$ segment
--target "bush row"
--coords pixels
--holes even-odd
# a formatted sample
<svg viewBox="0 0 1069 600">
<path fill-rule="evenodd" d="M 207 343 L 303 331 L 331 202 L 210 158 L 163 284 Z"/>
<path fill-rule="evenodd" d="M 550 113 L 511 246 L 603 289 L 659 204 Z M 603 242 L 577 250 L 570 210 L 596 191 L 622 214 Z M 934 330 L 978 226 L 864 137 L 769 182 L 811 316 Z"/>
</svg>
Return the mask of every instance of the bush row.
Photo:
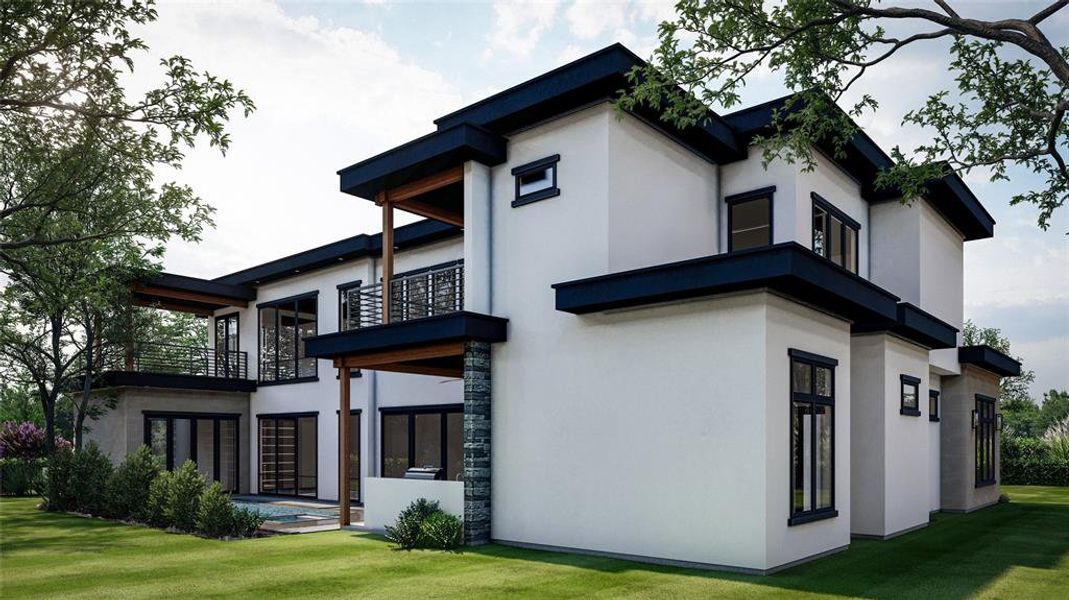
<svg viewBox="0 0 1069 600">
<path fill-rule="evenodd" d="M 208 485 L 192 461 L 187 461 L 176 471 L 165 471 L 155 456 L 144 445 L 113 469 L 110 460 L 91 443 L 81 451 L 59 451 L 49 460 L 42 492 L 47 510 L 77 512 L 97 516 L 137 522 L 218 538 L 238 538 L 253 536 L 265 520 L 259 512 L 236 507 L 217 482 Z"/>
<path fill-rule="evenodd" d="M 44 486 L 44 468 L 47 460 L 38 458 L 25 459 L 21 458 L 0 458 L 0 494 L 19 496 L 42 494 Z"/>
<path fill-rule="evenodd" d="M 424 498 L 419 498 L 402 511 L 393 525 L 386 526 L 386 537 L 403 549 L 408 550 L 419 548 L 451 550 L 460 546 L 463 540 L 463 524 L 461 519 L 441 510 L 438 501 L 431 502 Z"/>
<path fill-rule="evenodd" d="M 1003 460 L 1001 466 L 1001 476 L 1000 483 L 1008 485 L 1034 485 L 1057 486 L 1069 486 L 1069 461 L 1059 461 L 1047 458 L 1035 458 L 1022 460 L 1014 458 L 1007 460 Z"/>
</svg>

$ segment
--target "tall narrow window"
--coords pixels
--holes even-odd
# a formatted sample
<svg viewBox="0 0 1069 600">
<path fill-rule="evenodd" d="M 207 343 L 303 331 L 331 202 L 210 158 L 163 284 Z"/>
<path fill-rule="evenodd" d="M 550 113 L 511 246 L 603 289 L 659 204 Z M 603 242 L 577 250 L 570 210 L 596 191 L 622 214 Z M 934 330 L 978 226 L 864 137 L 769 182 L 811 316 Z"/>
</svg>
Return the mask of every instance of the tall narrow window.
<svg viewBox="0 0 1069 600">
<path fill-rule="evenodd" d="M 259 378 L 261 382 L 305 381 L 317 377 L 316 358 L 305 357 L 304 340 L 317 334 L 317 298 L 315 293 L 259 304 Z"/>
<path fill-rule="evenodd" d="M 940 422 L 939 411 L 939 400 L 940 392 L 935 390 L 929 390 L 929 421 L 934 422 Z"/>
<path fill-rule="evenodd" d="M 382 477 L 403 477 L 407 469 L 413 467 L 442 468 L 442 478 L 449 480 L 463 480 L 463 408 L 461 404 L 443 407 L 417 407 L 401 409 L 382 409 Z"/>
<path fill-rule="evenodd" d="M 921 379 L 907 375 L 900 375 L 901 403 L 900 410 L 900 414 L 910 416 L 920 416 L 919 401 L 919 386 Z"/>
<path fill-rule="evenodd" d="M 338 321 L 338 331 L 347 331 L 361 327 L 360 314 L 360 289 L 362 282 L 361 280 L 337 285 L 339 310 Z"/>
<path fill-rule="evenodd" d="M 974 413 L 976 468 L 975 487 L 982 487 L 996 483 L 996 437 L 997 423 L 995 398 L 976 394 L 976 407 Z"/>
<path fill-rule="evenodd" d="M 789 526 L 836 516 L 834 486 L 834 370 L 837 365 L 836 360 L 792 349 L 790 355 L 791 406 L 790 455 L 791 489 Z"/>
<path fill-rule="evenodd" d="M 241 373 L 239 347 L 239 316 L 236 312 L 228 315 L 215 317 L 215 372 L 216 376 L 229 378 L 245 376 Z"/>
<path fill-rule="evenodd" d="M 728 213 L 728 252 L 770 245 L 772 241 L 772 211 L 774 186 L 726 197 Z"/>
<path fill-rule="evenodd" d="M 356 502 L 360 502 L 360 474 L 361 412 L 358 410 L 351 410 L 349 417 L 349 480 L 350 500 Z"/>
<path fill-rule="evenodd" d="M 860 224 L 833 206 L 816 193 L 812 193 L 813 206 L 812 217 L 812 250 L 822 256 L 854 273 L 858 273 L 858 249 Z"/>
</svg>

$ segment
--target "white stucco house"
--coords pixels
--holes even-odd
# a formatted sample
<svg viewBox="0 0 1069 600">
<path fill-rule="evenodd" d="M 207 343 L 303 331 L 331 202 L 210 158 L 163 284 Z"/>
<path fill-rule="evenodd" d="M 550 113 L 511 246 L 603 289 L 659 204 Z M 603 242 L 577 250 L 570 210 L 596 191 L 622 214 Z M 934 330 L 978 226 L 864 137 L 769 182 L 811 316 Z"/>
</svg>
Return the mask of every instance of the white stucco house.
<svg viewBox="0 0 1069 600">
<path fill-rule="evenodd" d="M 998 501 L 998 382 L 1020 366 L 988 346 L 962 347 L 964 244 L 993 236 L 994 221 L 961 179 L 948 175 L 908 202 L 873 185 L 874 175 L 892 161 L 867 135 L 858 132 L 840 159 L 818 147 L 816 170 L 775 161 L 766 168 L 751 140 L 767 127 L 782 98 L 680 130 L 649 114 L 618 112 L 609 104 L 640 59 L 617 44 L 435 120 L 435 132 L 339 170 L 341 192 L 383 207 L 383 228 L 210 280 L 168 274 L 133 288 L 142 303 L 204 315 L 210 322 L 211 348 L 176 349 L 143 342 L 105 380 L 120 400 L 90 434 L 116 461 L 145 442 L 171 466 L 192 457 L 205 475 L 236 492 L 320 498 L 364 507 L 362 527 L 378 530 L 415 497 L 435 498 L 464 519 L 468 543 L 487 541 L 764 573 L 844 549 L 854 537 L 888 538 L 926 526 L 933 511 L 971 511 Z M 394 210 L 413 212 L 427 219 L 395 229 Z M 412 468 L 431 467 L 433 479 L 405 478 Z"/>
</svg>

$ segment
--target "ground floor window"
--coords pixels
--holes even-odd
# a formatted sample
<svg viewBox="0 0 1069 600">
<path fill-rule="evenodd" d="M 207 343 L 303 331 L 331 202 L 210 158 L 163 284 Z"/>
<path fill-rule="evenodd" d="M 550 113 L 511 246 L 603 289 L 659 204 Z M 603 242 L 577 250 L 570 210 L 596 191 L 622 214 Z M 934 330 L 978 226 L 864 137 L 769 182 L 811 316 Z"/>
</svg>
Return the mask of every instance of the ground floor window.
<svg viewBox="0 0 1069 600">
<path fill-rule="evenodd" d="M 443 475 L 445 480 L 458 481 L 463 480 L 463 404 L 446 406 L 393 408 L 381 410 L 381 472 L 383 477 L 403 477 L 407 469 L 413 467 L 436 467 L 444 470 Z"/>
<path fill-rule="evenodd" d="M 317 414 L 304 414 L 259 415 L 259 493 L 264 494 L 317 497 Z"/>
<path fill-rule="evenodd" d="M 169 471 L 178 468 L 187 460 L 192 460 L 197 466 L 198 471 L 209 481 L 218 481 L 225 491 L 237 493 L 239 484 L 239 415 L 231 415 L 200 413 L 171 413 L 153 412 L 144 414 L 144 431 L 145 443 Z"/>
<path fill-rule="evenodd" d="M 976 463 L 976 487 L 994 484 L 996 479 L 996 461 L 995 457 L 997 420 L 996 413 L 996 400 L 992 397 L 977 395 L 974 416 Z"/>
<path fill-rule="evenodd" d="M 361 502 L 360 489 L 360 470 L 361 410 L 351 410 L 349 418 L 349 441 L 350 455 L 349 478 L 350 500 L 354 502 Z"/>
<path fill-rule="evenodd" d="M 789 526 L 836 516 L 834 496 L 834 372 L 837 360 L 793 349 L 789 351 L 790 360 L 791 399 L 790 420 L 790 480 L 791 489 Z"/>
<path fill-rule="evenodd" d="M 939 411 L 939 400 L 940 392 L 936 390 L 929 390 L 929 421 L 934 422 L 940 422 Z"/>
</svg>

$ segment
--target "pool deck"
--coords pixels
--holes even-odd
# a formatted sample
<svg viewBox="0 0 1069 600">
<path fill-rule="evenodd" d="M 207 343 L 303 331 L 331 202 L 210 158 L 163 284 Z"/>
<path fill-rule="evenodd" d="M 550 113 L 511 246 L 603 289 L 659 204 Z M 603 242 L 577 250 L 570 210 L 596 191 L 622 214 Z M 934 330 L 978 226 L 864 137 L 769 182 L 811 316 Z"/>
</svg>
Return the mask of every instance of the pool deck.
<svg viewBox="0 0 1069 600">
<path fill-rule="evenodd" d="M 279 534 L 293 534 L 335 530 L 339 529 L 338 516 L 339 510 L 338 503 L 311 499 L 253 495 L 237 495 L 232 498 L 236 504 L 258 510 L 269 516 L 260 529 L 267 532 Z M 350 512 L 350 520 L 353 525 L 363 526 L 363 507 L 351 507 Z"/>
</svg>

